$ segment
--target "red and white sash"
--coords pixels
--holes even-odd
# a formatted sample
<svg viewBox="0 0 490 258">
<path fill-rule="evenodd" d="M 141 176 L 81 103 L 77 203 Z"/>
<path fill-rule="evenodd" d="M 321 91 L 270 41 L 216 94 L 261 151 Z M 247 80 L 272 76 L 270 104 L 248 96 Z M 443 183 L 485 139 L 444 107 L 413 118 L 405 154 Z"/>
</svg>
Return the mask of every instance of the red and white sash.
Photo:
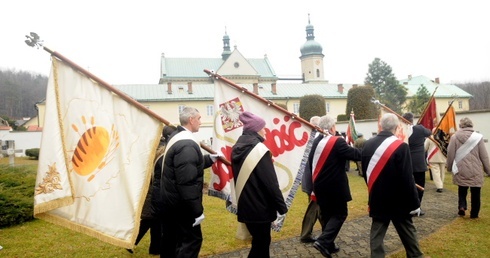
<svg viewBox="0 0 490 258">
<path fill-rule="evenodd" d="M 368 185 L 368 191 L 370 192 L 373 185 L 379 175 L 385 166 L 387 162 L 394 152 L 404 141 L 399 140 L 396 136 L 390 136 L 382 142 L 380 146 L 376 150 L 373 155 L 368 165 L 366 173 Z"/>
<path fill-rule="evenodd" d="M 336 136 L 328 135 L 328 136 L 322 139 L 318 144 L 313 157 L 312 164 L 312 180 L 314 183 L 320 171 L 328 157 L 338 137 Z M 312 191 L 311 196 L 312 201 L 316 201 L 316 197 L 314 193 L 314 191 Z"/>
<path fill-rule="evenodd" d="M 433 156 L 439 151 L 439 147 L 436 145 L 432 145 L 431 149 L 429 149 L 428 154 L 427 161 L 430 161 Z"/>
</svg>

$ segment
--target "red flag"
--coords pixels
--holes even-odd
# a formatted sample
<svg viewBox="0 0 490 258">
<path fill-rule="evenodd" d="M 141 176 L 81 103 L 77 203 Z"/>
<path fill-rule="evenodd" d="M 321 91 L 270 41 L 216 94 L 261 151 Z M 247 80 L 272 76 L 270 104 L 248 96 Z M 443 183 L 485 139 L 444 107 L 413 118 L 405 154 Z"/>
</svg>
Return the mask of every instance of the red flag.
<svg viewBox="0 0 490 258">
<path fill-rule="evenodd" d="M 428 103 L 424 112 L 420 118 L 418 123 L 422 125 L 426 128 L 432 130 L 437 124 L 437 117 L 436 104 L 435 100 L 432 96 Z"/>
</svg>

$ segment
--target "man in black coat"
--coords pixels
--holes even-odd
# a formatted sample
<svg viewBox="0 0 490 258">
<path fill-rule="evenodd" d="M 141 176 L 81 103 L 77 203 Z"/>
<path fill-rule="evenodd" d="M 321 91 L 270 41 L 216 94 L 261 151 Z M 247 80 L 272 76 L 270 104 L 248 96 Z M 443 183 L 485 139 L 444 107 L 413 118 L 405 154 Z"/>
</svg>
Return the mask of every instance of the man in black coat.
<svg viewBox="0 0 490 258">
<path fill-rule="evenodd" d="M 306 193 L 308 197 L 309 203 L 303 218 L 300 236 L 300 241 L 303 243 L 310 243 L 316 241 L 316 237 L 312 236 L 313 229 L 317 219 L 323 227 L 321 218 L 320 209 L 316 201 L 311 199 L 311 193 L 313 192 L 313 188 L 312 173 L 308 164 L 307 164 L 303 173 L 301 187 L 302 185 L 302 191 Z M 321 116 L 314 116 L 310 118 L 310 123 L 317 127 Z M 314 133 L 311 137 L 315 138 L 320 134 L 315 129 Z"/>
<path fill-rule="evenodd" d="M 362 151 L 362 165 L 364 173 L 364 178 L 368 187 L 369 199 L 369 215 L 372 219 L 370 238 L 371 257 L 385 257 L 385 252 L 383 243 L 385 235 L 391 220 L 405 248 L 407 257 L 424 257 L 419 247 L 416 230 L 412 220 L 412 216 L 420 213 L 420 203 L 412 173 L 411 159 L 409 147 L 406 143 L 396 138 L 394 134 L 399 124 L 399 118 L 394 114 L 388 113 L 383 115 L 380 122 L 382 131 L 372 138 L 367 140 Z"/>
<path fill-rule="evenodd" d="M 162 198 L 162 248 L 160 256 L 167 258 L 197 258 L 202 244 L 202 233 L 200 224 L 204 219 L 204 209 L 202 204 L 203 182 L 204 169 L 211 166 L 218 156 L 211 157 L 209 154 L 203 156 L 200 147 L 194 139 L 192 133 L 198 132 L 201 122 L 201 115 L 197 109 L 190 107 L 185 107 L 179 116 L 181 126 L 177 126 L 177 131 L 171 136 L 165 151 L 164 166 L 161 178 L 160 191 Z"/>
<path fill-rule="evenodd" d="M 330 117 L 326 115 L 319 120 L 319 126 L 328 135 L 321 135 L 316 138 L 314 142 L 308 159 L 308 163 L 313 174 L 313 191 L 312 196 L 317 202 L 320 207 L 321 217 L 323 221 L 322 232 L 314 243 L 314 247 L 325 257 L 331 257 L 331 254 L 339 251 L 339 247 L 334 242 L 348 214 L 347 202 L 352 201 L 347 175 L 345 171 L 345 165 L 347 160 L 352 160 L 357 161 L 361 159 L 361 155 L 360 150 L 349 146 L 341 136 L 335 136 L 336 132 L 335 121 Z"/>
<path fill-rule="evenodd" d="M 409 138 L 408 141 L 412 162 L 413 176 L 416 184 L 422 187 L 425 187 L 425 181 L 426 173 L 425 173 L 428 169 L 425 154 L 425 149 L 424 147 L 425 139 L 431 135 L 431 131 L 420 124 L 412 126 L 412 133 Z M 412 113 L 408 112 L 402 115 L 408 121 L 413 124 L 413 120 L 414 116 Z M 419 201 L 422 202 L 424 191 L 418 188 L 418 193 Z M 420 215 L 424 215 L 425 211 L 421 211 Z"/>
</svg>

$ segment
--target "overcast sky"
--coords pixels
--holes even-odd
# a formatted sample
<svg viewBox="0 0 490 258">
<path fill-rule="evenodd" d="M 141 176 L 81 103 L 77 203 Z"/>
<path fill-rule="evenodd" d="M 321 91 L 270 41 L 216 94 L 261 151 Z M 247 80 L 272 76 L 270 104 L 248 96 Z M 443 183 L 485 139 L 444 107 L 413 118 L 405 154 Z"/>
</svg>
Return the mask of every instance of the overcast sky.
<svg viewBox="0 0 490 258">
<path fill-rule="evenodd" d="M 223 48 L 222 39 L 226 28 L 232 48 L 236 45 L 239 51 L 247 58 L 262 58 L 266 53 L 278 77 L 301 75 L 300 48 L 306 41 L 305 28 L 308 22 L 308 13 L 315 30 L 315 40 L 323 46 L 325 77 L 330 83 L 363 83 L 370 63 L 377 57 L 391 66 L 397 79 L 405 79 L 409 75 L 423 75 L 433 78 L 439 77 L 442 83 L 475 82 L 490 80 L 490 34 L 488 30 L 488 6 L 485 1 L 419 0 L 405 1 L 383 0 L 345 0 L 341 1 L 321 0 L 283 1 L 264 0 L 232 1 L 206 1 L 198 0 L 176 1 L 116 1 L 86 0 L 82 1 L 26 0 L 2 1 L 0 20 L 1 28 L 0 69 L 12 69 L 28 71 L 49 75 L 50 67 L 50 56 L 46 51 L 29 47 L 24 43 L 25 35 L 32 31 L 38 33 L 47 47 L 58 52 L 110 84 L 157 84 L 159 79 L 161 53 L 168 57 L 195 57 L 220 58 Z"/>
</svg>

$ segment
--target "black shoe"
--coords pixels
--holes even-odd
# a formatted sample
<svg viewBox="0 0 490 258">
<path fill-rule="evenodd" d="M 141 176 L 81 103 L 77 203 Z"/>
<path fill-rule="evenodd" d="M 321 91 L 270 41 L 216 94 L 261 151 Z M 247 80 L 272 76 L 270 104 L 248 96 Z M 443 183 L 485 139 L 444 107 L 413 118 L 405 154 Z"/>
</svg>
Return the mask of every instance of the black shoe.
<svg viewBox="0 0 490 258">
<path fill-rule="evenodd" d="M 321 246 L 321 244 L 320 243 L 316 241 L 313 245 L 315 249 L 317 249 L 323 256 L 328 258 L 332 258 L 331 254 L 325 247 Z"/>
<path fill-rule="evenodd" d="M 475 219 L 480 218 L 478 216 L 470 215 L 470 219 Z"/>
<path fill-rule="evenodd" d="M 340 251 L 340 247 L 336 244 L 334 244 L 333 247 L 328 248 L 328 251 L 332 254 L 336 253 Z"/>
<path fill-rule="evenodd" d="M 441 193 L 444 191 L 442 190 L 444 189 L 440 188 L 436 190 L 436 192 Z"/>
<path fill-rule="evenodd" d="M 465 212 L 464 208 L 460 208 L 458 212 L 458 215 L 463 216 L 465 216 Z"/>
<path fill-rule="evenodd" d="M 133 250 L 131 249 L 126 249 L 129 253 L 133 254 Z"/>
<path fill-rule="evenodd" d="M 308 238 L 303 238 L 299 240 L 303 243 L 312 243 L 316 241 L 316 239 L 310 237 Z"/>
</svg>

